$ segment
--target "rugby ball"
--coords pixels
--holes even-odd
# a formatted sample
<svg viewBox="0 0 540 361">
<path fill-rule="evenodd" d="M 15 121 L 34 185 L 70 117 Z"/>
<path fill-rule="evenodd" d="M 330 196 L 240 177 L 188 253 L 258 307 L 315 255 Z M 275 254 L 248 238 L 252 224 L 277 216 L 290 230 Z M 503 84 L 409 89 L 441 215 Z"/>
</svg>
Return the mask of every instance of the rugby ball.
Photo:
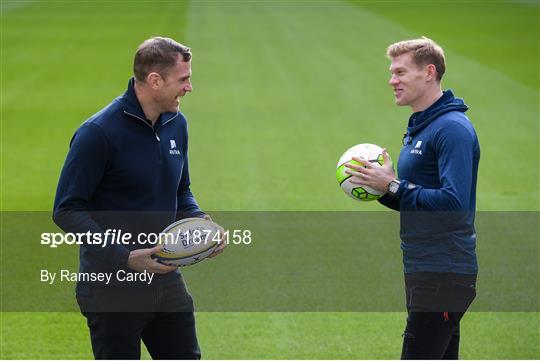
<svg viewBox="0 0 540 361">
<path fill-rule="evenodd" d="M 217 246 L 222 228 L 214 222 L 201 218 L 187 218 L 178 221 L 170 225 L 160 234 L 159 243 L 163 245 L 163 250 L 154 255 L 155 259 L 159 262 L 166 265 L 172 265 L 181 267 L 191 265 L 199 262 L 211 255 Z"/>
</svg>

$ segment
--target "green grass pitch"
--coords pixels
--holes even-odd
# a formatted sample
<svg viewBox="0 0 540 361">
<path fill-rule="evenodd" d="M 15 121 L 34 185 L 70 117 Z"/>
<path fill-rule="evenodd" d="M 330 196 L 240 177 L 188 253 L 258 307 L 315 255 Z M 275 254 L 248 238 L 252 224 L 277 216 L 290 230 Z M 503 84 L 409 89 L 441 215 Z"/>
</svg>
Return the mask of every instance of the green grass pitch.
<svg viewBox="0 0 540 361">
<path fill-rule="evenodd" d="M 144 39 L 154 35 L 169 36 L 193 48 L 193 93 L 185 97 L 182 108 L 189 121 L 192 188 L 201 206 L 208 211 L 248 210 L 253 211 L 383 211 L 379 204 L 360 204 L 343 195 L 335 180 L 335 164 L 341 154 L 353 144 L 369 142 L 385 146 L 396 159 L 409 109 L 394 107 L 384 50 L 390 42 L 427 35 L 445 47 L 449 70 L 442 84 L 464 98 L 471 108 L 468 114 L 477 129 L 482 149 L 477 202 L 480 211 L 539 211 L 539 3 L 535 1 L 496 2 L 354 1 L 193 1 L 179 2 L 27 1 L 1 0 L 1 188 L 1 211 L 50 211 L 57 181 L 71 135 L 80 123 L 125 90 L 135 48 Z M 201 312 L 197 314 L 199 336 L 204 358 L 390 359 L 399 357 L 405 313 L 386 313 L 235 313 Z M 92 357 L 86 325 L 79 313 L 0 313 L 0 359 L 76 359 Z M 461 357 L 471 359 L 540 359 L 540 318 L 538 312 L 471 312 L 463 319 Z"/>
</svg>

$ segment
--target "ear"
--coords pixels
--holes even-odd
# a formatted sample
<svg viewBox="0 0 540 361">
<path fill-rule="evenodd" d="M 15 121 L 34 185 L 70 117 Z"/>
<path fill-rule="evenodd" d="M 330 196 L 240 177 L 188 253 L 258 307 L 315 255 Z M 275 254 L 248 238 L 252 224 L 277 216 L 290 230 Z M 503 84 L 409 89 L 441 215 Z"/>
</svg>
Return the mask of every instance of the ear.
<svg viewBox="0 0 540 361">
<path fill-rule="evenodd" d="M 153 72 L 149 73 L 146 79 L 147 83 L 151 88 L 155 90 L 159 88 L 161 85 L 162 80 L 163 80 L 160 74 L 156 72 Z"/>
<path fill-rule="evenodd" d="M 426 80 L 430 81 L 436 78 L 437 74 L 436 68 L 434 64 L 428 64 L 426 67 Z"/>
</svg>

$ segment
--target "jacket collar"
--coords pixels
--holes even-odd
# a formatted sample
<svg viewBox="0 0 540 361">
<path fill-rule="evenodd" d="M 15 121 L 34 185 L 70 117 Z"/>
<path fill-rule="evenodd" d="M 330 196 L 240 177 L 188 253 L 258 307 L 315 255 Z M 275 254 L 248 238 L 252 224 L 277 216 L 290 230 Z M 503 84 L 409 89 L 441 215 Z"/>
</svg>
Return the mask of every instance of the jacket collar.
<svg viewBox="0 0 540 361">
<path fill-rule="evenodd" d="M 407 130 L 410 135 L 414 134 L 440 116 L 451 111 L 458 111 L 465 112 L 468 110 L 468 106 L 464 103 L 463 99 L 454 97 L 453 93 L 450 89 L 444 91 L 442 96 L 434 103 L 429 107 L 423 111 L 413 113 L 410 118 Z"/>
<path fill-rule="evenodd" d="M 134 77 L 131 77 L 128 82 L 128 86 L 126 91 L 121 98 L 124 105 L 124 112 L 136 117 L 150 124 L 152 123 L 147 119 L 136 95 L 134 87 L 135 81 Z M 168 112 L 160 114 L 160 115 L 156 123 L 156 125 L 164 124 L 168 122 L 178 116 L 179 112 Z"/>
<path fill-rule="evenodd" d="M 140 118 L 144 120 L 147 120 L 140 104 L 136 95 L 134 87 L 134 77 L 129 79 L 127 89 L 122 98 L 124 106 L 124 111 L 130 114 Z"/>
</svg>

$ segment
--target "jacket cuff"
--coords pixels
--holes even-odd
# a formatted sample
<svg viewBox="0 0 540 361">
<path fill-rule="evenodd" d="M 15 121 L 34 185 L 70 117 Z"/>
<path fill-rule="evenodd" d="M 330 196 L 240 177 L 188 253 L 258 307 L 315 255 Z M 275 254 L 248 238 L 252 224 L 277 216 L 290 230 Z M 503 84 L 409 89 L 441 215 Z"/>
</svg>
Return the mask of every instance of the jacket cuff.
<svg viewBox="0 0 540 361">
<path fill-rule="evenodd" d="M 120 246 L 113 261 L 115 265 L 119 268 L 127 268 L 128 259 L 129 259 L 130 252 L 127 248 Z"/>
<path fill-rule="evenodd" d="M 207 214 L 199 209 L 198 211 L 190 212 L 181 211 L 176 213 L 176 219 L 177 221 L 185 218 L 202 218 Z"/>
<path fill-rule="evenodd" d="M 400 180 L 400 184 L 398 189 L 395 195 L 395 199 L 400 200 L 403 193 L 406 188 L 407 190 L 409 182 L 406 180 Z"/>
</svg>

